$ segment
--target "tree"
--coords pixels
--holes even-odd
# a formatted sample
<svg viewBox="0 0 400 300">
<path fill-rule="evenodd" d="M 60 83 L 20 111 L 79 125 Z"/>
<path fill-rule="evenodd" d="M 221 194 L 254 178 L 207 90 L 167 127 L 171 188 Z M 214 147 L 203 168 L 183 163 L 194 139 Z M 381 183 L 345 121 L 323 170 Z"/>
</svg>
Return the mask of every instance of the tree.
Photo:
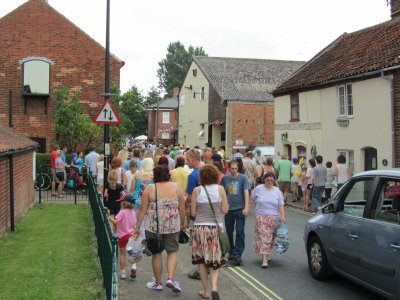
<svg viewBox="0 0 400 300">
<path fill-rule="evenodd" d="M 136 86 L 132 86 L 128 91 L 123 94 L 122 95 L 116 83 L 112 83 L 110 89 L 111 93 L 115 95 L 111 99 L 111 100 L 121 119 L 122 123 L 121 125 L 113 126 L 111 128 L 111 138 L 113 143 L 118 147 L 122 146 L 125 137 L 131 137 L 145 133 L 147 129 L 147 120 L 144 108 L 144 98 Z"/>
<path fill-rule="evenodd" d="M 158 89 L 153 86 L 150 89 L 150 90 L 145 98 L 145 102 L 144 103 L 145 107 L 149 106 L 153 104 L 157 103 L 157 101 L 161 101 L 162 99 L 161 95 L 160 97 L 160 93 L 159 89 Z"/>
<path fill-rule="evenodd" d="M 79 102 L 79 92 L 70 93 L 68 89 L 64 88 L 64 89 L 55 90 L 55 94 L 57 98 L 57 103 L 54 123 L 55 131 L 59 136 L 58 143 L 67 145 L 68 149 L 72 149 L 75 153 L 79 143 L 85 142 L 85 149 L 90 145 L 92 141 L 98 139 L 100 135 L 101 129 L 98 125 L 94 124 L 89 117 L 85 114 L 82 106 Z"/>
<path fill-rule="evenodd" d="M 157 72 L 159 79 L 159 87 L 166 92 L 166 97 L 171 97 L 172 95 L 173 88 L 182 86 L 184 79 L 192 61 L 192 56 L 208 56 L 205 52 L 202 47 L 197 47 L 189 46 L 188 51 L 185 47 L 181 42 L 177 41 L 173 43 L 170 43 L 167 49 L 166 57 L 159 62 L 159 68 Z"/>
</svg>

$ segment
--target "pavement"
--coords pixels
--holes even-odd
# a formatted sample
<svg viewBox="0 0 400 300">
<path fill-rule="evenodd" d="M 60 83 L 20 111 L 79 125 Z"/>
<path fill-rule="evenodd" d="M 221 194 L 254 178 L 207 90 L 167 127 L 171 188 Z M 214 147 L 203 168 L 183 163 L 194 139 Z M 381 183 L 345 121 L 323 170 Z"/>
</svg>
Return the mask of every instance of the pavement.
<svg viewBox="0 0 400 300">
<path fill-rule="evenodd" d="M 178 255 L 178 263 L 176 273 L 175 280 L 179 282 L 182 289 L 182 293 L 175 293 L 164 285 L 167 278 L 166 263 L 167 256 L 164 250 L 163 255 L 163 268 L 162 280 L 164 287 L 163 291 L 157 291 L 146 289 L 146 283 L 152 281 L 154 276 L 151 263 L 151 257 L 145 256 L 137 265 L 137 275 L 136 279 L 129 279 L 130 269 L 127 265 L 127 279 L 123 280 L 119 279 L 119 299 L 144 299 L 148 300 L 153 299 L 174 299 L 178 298 L 183 299 L 202 299 L 196 294 L 202 290 L 202 285 L 200 280 L 195 280 L 187 278 L 187 274 L 198 268 L 191 263 L 191 246 L 188 244 L 180 244 Z M 232 276 L 223 267 L 220 271 L 218 283 L 218 291 L 221 299 L 258 299 L 249 290 L 244 287 L 240 287 L 239 282 Z M 211 286 L 210 277 L 209 279 L 209 289 Z"/>
</svg>

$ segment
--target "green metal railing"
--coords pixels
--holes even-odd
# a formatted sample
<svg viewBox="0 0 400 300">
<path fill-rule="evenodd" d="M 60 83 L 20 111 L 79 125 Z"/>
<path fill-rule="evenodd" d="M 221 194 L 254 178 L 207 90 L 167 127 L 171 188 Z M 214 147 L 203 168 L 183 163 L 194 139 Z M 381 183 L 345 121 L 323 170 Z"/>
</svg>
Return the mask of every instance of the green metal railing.
<svg viewBox="0 0 400 300">
<path fill-rule="evenodd" d="M 107 209 L 103 203 L 102 195 L 98 193 L 96 184 L 93 177 L 89 173 L 87 177 L 87 181 L 89 193 L 89 201 L 92 211 L 93 219 L 95 227 L 95 233 L 97 238 L 98 254 L 101 266 L 103 278 L 103 285 L 106 291 L 107 299 L 118 299 L 118 255 L 117 236 L 113 234 L 113 232 L 110 226 L 107 213 Z"/>
</svg>

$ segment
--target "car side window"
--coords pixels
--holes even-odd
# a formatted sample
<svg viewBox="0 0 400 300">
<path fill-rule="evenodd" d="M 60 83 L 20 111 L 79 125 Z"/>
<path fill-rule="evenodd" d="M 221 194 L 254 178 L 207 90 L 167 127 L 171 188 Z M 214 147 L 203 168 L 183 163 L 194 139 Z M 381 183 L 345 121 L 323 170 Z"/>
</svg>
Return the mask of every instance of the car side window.
<svg viewBox="0 0 400 300">
<path fill-rule="evenodd" d="M 361 217 L 363 216 L 364 210 L 373 182 L 373 178 L 362 178 L 362 179 L 355 181 L 351 184 L 350 190 L 344 195 L 340 202 L 338 207 L 338 211 L 344 214 L 349 215 Z"/>
<path fill-rule="evenodd" d="M 386 178 L 382 178 L 379 186 L 379 190 L 377 198 L 373 205 L 371 217 L 375 219 L 386 222 L 398 224 L 400 225 L 400 180 L 390 179 Z"/>
</svg>

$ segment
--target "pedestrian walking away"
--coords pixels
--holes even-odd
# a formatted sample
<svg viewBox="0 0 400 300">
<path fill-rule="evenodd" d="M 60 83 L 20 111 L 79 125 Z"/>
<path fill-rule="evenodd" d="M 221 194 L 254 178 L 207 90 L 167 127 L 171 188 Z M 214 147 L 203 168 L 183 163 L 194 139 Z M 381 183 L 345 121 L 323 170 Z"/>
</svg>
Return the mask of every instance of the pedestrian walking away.
<svg viewBox="0 0 400 300">
<path fill-rule="evenodd" d="M 289 161 L 286 153 L 283 154 L 282 155 L 282 159 L 277 163 L 275 168 L 278 170 L 278 181 L 279 187 L 283 194 L 284 201 L 286 204 L 287 199 L 287 195 L 290 187 L 290 182 L 292 166 L 290 159 Z"/>
<path fill-rule="evenodd" d="M 143 193 L 142 198 L 142 204 L 138 214 L 138 218 L 134 233 L 135 238 L 140 236 L 140 227 L 143 220 L 145 229 L 146 239 L 150 239 L 159 233 L 167 253 L 167 266 L 168 276 L 166 282 L 166 286 L 176 293 L 180 293 L 182 290 L 179 283 L 174 278 L 178 259 L 179 241 L 179 233 L 186 230 L 185 219 L 185 202 L 183 192 L 177 183 L 170 182 L 170 173 L 168 166 L 158 166 L 154 168 L 154 184 L 149 184 Z M 164 289 L 161 278 L 163 267 L 162 257 L 161 252 L 152 254 L 152 263 L 155 280 L 148 282 L 146 286 L 148 289 L 160 291 Z"/>
<path fill-rule="evenodd" d="M 317 155 L 315 159 L 318 165 L 314 168 L 313 173 L 313 184 L 312 197 L 312 201 L 314 208 L 314 212 L 317 212 L 322 203 L 322 196 L 325 189 L 325 184 L 327 177 L 327 169 L 323 164 L 322 166 L 323 158 L 321 155 Z"/>
<path fill-rule="evenodd" d="M 256 202 L 255 225 L 254 252 L 262 255 L 262 261 L 261 265 L 263 269 L 268 267 L 268 261 L 270 258 L 270 254 L 274 246 L 274 242 L 276 234 L 281 222 L 286 222 L 284 211 L 284 204 L 281 191 L 273 185 L 276 179 L 273 173 L 270 172 L 265 174 L 263 178 L 264 184 L 257 187 L 252 194 L 251 197 L 250 203 Z"/>
<path fill-rule="evenodd" d="M 241 257 L 245 247 L 245 218 L 249 213 L 249 193 L 250 187 L 247 176 L 242 174 L 238 173 L 238 162 L 232 159 L 229 163 L 230 173 L 225 175 L 222 179 L 221 184 L 224 188 L 227 195 L 229 210 L 225 217 L 225 225 L 230 244 L 229 259 L 232 265 L 241 265 L 242 261 Z M 235 230 L 236 235 L 234 240 L 233 234 Z"/>
<path fill-rule="evenodd" d="M 218 289 L 217 285 L 219 272 L 219 268 L 225 263 L 225 257 L 221 250 L 219 239 L 219 228 L 223 227 L 223 215 L 227 213 L 228 209 L 228 204 L 225 191 L 222 186 L 218 186 L 219 173 L 218 169 L 213 165 L 208 164 L 200 168 L 199 179 L 201 186 L 194 188 L 191 209 L 192 216 L 196 217 L 192 232 L 192 264 L 198 264 L 203 288 L 198 294 L 201 298 L 208 299 L 210 294 L 208 287 L 208 271 L 210 272 L 211 278 L 211 293 L 212 299 L 219 299 Z"/>
</svg>

